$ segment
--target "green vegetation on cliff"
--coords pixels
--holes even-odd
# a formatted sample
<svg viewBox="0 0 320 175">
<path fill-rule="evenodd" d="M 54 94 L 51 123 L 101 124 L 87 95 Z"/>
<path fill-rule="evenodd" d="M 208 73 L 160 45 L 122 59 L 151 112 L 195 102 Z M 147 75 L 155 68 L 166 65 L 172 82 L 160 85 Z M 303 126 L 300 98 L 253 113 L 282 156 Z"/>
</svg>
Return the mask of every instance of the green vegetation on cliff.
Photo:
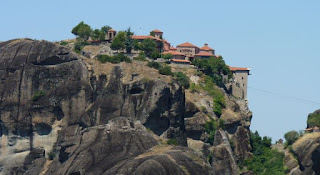
<svg viewBox="0 0 320 175">
<path fill-rule="evenodd" d="M 261 137 L 257 131 L 254 133 L 251 132 L 250 137 L 250 144 L 252 148 L 253 157 L 244 161 L 244 165 L 250 170 L 254 172 L 255 174 L 260 175 L 281 175 L 285 174 L 285 170 L 283 161 L 284 157 L 284 153 L 282 153 L 276 150 L 271 148 L 271 138 L 265 136 L 265 137 L 261 138 Z"/>
<path fill-rule="evenodd" d="M 313 127 L 317 126 L 320 127 L 320 113 L 316 112 L 315 112 L 311 114 L 309 114 L 307 122 L 307 126 L 309 127 Z"/>
</svg>

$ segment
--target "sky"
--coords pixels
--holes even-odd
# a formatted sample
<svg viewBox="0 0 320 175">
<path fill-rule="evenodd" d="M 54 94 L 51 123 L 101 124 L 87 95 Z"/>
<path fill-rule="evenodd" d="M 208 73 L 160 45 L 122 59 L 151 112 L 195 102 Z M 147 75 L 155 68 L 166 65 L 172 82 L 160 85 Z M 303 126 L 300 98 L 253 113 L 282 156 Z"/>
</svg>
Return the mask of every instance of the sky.
<svg viewBox="0 0 320 175">
<path fill-rule="evenodd" d="M 320 108 L 319 77 L 318 65 L 320 65 L 319 53 L 320 49 L 320 0 L 303 1 L 299 0 L 270 0 L 266 1 L 248 0 L 230 0 L 226 1 L 216 0 L 170 0 L 155 1 L 149 0 L 93 0 L 89 1 L 79 0 L 57 0 L 53 1 L 33 0 L 24 1 L 20 0 L 1 0 L 0 11 L 0 41 L 18 38 L 42 39 L 52 41 L 57 41 L 74 37 L 71 33 L 72 28 L 82 20 L 93 28 L 99 28 L 105 25 L 110 25 L 116 30 L 124 30 L 129 27 L 138 35 L 148 34 L 152 29 L 161 29 L 164 33 L 164 37 L 175 46 L 187 41 L 201 47 L 205 42 L 216 50 L 216 54 L 222 55 L 228 65 L 240 67 L 248 67 L 252 69 L 248 84 L 249 108 L 254 113 L 250 130 L 258 130 L 261 135 L 271 137 L 276 140 L 282 137 L 287 131 L 305 129 L 308 114 Z"/>
</svg>

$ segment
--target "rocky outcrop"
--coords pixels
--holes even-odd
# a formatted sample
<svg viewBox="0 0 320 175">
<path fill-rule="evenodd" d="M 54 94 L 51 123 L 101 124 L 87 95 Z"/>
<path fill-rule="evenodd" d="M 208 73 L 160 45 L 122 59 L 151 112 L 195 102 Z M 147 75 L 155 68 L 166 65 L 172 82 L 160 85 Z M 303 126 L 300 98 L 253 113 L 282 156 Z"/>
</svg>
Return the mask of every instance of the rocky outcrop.
<svg viewBox="0 0 320 175">
<path fill-rule="evenodd" d="M 157 74 L 151 79 L 147 79 L 133 71 L 129 72 L 125 64 L 108 66 L 107 73 L 98 74 L 89 69 L 86 59 L 72 52 L 67 48 L 49 42 L 24 39 L 22 40 L 13 40 L 0 43 L 0 136 L 1 143 L 0 170 L 5 174 L 10 171 L 17 172 L 23 171 L 33 173 L 38 172 L 39 168 L 32 169 L 33 166 L 48 166 L 44 157 L 35 156 L 35 160 L 29 159 L 36 149 L 43 149 L 48 159 L 48 153 L 56 152 L 60 160 L 55 160 L 51 163 L 63 168 L 59 172 L 70 172 L 73 167 L 83 172 L 100 166 L 94 161 L 103 160 L 116 159 L 114 154 L 104 153 L 102 157 L 90 156 L 91 152 L 79 150 L 85 147 L 86 142 L 81 139 L 103 139 L 108 138 L 108 129 L 98 129 L 120 117 L 124 117 L 133 122 L 137 121 L 161 137 L 176 139 L 180 145 L 186 145 L 187 141 L 185 136 L 184 115 L 185 104 L 184 92 L 180 86 L 173 81 L 165 81 L 161 79 L 162 75 Z M 157 144 L 148 137 L 142 139 L 137 136 L 123 136 L 119 133 L 119 138 L 126 139 L 128 146 L 134 137 L 137 141 L 138 152 L 134 153 L 129 151 L 123 153 L 137 155 Z M 86 163 L 69 162 L 72 158 L 80 159 L 79 155 L 84 155 L 91 159 Z M 93 141 L 89 144 L 99 153 L 101 145 Z M 67 142 L 66 138 L 74 139 L 72 143 Z M 130 157 L 125 156 L 119 159 L 123 160 Z M 183 153 L 191 150 L 179 150 Z M 106 165 L 109 169 L 113 164 Z M 131 78 L 123 76 L 129 74 Z M 50 165 L 47 172 L 51 171 Z M 135 67 L 134 63 L 129 65 Z M 119 162 L 114 160 L 114 164 Z M 70 164 L 66 165 L 63 161 Z M 137 132 L 138 135 L 143 133 Z M 181 161 L 185 161 L 184 157 Z"/>
<path fill-rule="evenodd" d="M 294 155 L 296 155 L 296 158 L 299 166 L 294 166 L 292 158 L 288 160 L 292 160 L 290 161 L 286 161 L 286 166 L 291 170 L 289 174 L 298 175 L 313 175 L 320 174 L 320 135 L 319 131 L 314 133 L 306 134 L 301 138 L 294 143 L 292 147 L 293 149 Z"/>
<path fill-rule="evenodd" d="M 221 130 L 218 130 L 215 135 L 214 146 L 212 158 L 212 164 L 214 168 L 215 172 L 215 174 L 220 175 L 235 175 L 239 174 L 238 169 L 235 158 L 233 156 L 233 152 L 229 142 L 229 140 L 225 132 Z"/>
</svg>

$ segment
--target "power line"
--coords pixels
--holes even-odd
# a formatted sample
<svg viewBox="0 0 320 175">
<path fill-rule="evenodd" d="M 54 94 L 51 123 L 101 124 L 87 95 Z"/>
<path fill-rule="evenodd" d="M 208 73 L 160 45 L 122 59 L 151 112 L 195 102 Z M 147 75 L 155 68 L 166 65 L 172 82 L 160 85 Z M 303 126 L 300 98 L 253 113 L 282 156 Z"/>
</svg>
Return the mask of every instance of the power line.
<svg viewBox="0 0 320 175">
<path fill-rule="evenodd" d="M 265 93 L 271 94 L 277 96 L 275 97 L 280 97 L 289 99 L 298 101 L 310 104 L 319 105 L 320 105 L 320 103 L 318 102 L 313 101 L 299 98 L 291 96 L 287 96 L 279 93 L 274 93 L 274 92 L 261 89 L 252 87 L 250 86 L 248 86 L 248 88 L 258 91 Z"/>
</svg>

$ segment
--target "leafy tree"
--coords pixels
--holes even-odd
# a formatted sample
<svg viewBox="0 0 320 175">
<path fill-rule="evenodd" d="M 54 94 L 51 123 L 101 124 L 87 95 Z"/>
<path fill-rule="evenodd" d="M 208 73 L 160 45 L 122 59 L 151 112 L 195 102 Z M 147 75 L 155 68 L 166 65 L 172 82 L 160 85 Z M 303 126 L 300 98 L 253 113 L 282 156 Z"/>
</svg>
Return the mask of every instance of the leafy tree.
<svg viewBox="0 0 320 175">
<path fill-rule="evenodd" d="M 72 29 L 72 33 L 80 38 L 84 41 L 87 41 L 91 34 L 91 27 L 87 24 L 85 24 L 82 20 L 79 24 Z"/>
<path fill-rule="evenodd" d="M 125 43 L 126 36 L 126 32 L 120 31 L 115 37 L 111 44 L 111 49 L 116 50 L 121 50 L 126 48 Z"/>
<path fill-rule="evenodd" d="M 160 57 L 160 53 L 156 50 L 155 50 L 151 53 L 150 57 L 154 59 L 158 59 L 156 58 Z"/>
<path fill-rule="evenodd" d="M 157 46 L 157 44 L 154 40 L 150 39 L 146 39 L 142 41 L 141 49 L 143 50 L 148 57 L 150 57 L 152 52 L 156 50 Z"/>
<path fill-rule="evenodd" d="M 100 41 L 105 39 L 105 34 L 102 30 L 96 29 L 94 30 L 93 30 L 91 34 L 91 38 L 94 40 L 99 40 Z"/>
<path fill-rule="evenodd" d="M 163 58 L 168 60 L 174 57 L 173 56 L 173 55 L 169 53 L 168 54 L 164 54 L 163 57 Z"/>
<path fill-rule="evenodd" d="M 244 161 L 244 165 L 247 166 L 248 169 L 252 171 L 256 174 L 267 175 L 273 174 L 277 175 L 281 175 L 285 173 L 284 163 L 283 162 L 284 158 L 284 154 L 276 150 L 271 148 L 271 138 L 267 137 L 265 137 L 261 138 L 261 137 L 257 131 L 255 133 L 251 132 L 250 137 L 250 143 L 252 148 L 253 156 L 253 157 Z"/>
<path fill-rule="evenodd" d="M 187 90 L 190 86 L 190 84 L 189 79 L 186 75 L 181 72 L 178 72 L 174 74 L 174 75 L 180 84 L 182 86 L 186 88 Z"/>
<path fill-rule="evenodd" d="M 133 43 L 133 49 L 139 51 L 137 50 L 142 50 L 142 43 L 137 40 L 134 40 Z"/>
<path fill-rule="evenodd" d="M 198 67 L 204 69 L 204 72 L 205 74 L 210 76 L 215 83 L 217 85 L 221 87 L 223 84 L 223 75 L 228 75 L 228 79 L 232 77 L 232 73 L 229 68 L 225 63 L 222 57 L 218 58 L 213 56 L 208 59 L 197 59 L 193 60 L 193 64 Z"/>
<path fill-rule="evenodd" d="M 129 53 L 130 54 L 132 50 L 132 49 L 134 46 L 134 40 L 132 39 L 132 35 L 135 33 L 131 32 L 131 28 L 129 27 L 126 32 L 125 44 L 126 48 L 126 53 Z"/>
<path fill-rule="evenodd" d="M 112 29 L 110 26 L 106 25 L 102 27 L 101 30 L 102 32 L 103 30 L 104 34 L 108 34 L 106 33 L 111 29 Z"/>
<path fill-rule="evenodd" d="M 314 126 L 320 127 L 320 113 L 316 112 L 313 113 L 308 115 L 307 123 L 307 127 L 316 127 Z"/>
<path fill-rule="evenodd" d="M 286 133 L 285 133 L 284 137 L 286 140 L 288 145 L 292 145 L 299 137 L 299 133 L 297 131 L 291 130 L 293 131 L 290 131 Z"/>
<path fill-rule="evenodd" d="M 153 31 L 151 31 L 150 34 L 150 36 L 155 36 L 155 32 Z"/>
</svg>

